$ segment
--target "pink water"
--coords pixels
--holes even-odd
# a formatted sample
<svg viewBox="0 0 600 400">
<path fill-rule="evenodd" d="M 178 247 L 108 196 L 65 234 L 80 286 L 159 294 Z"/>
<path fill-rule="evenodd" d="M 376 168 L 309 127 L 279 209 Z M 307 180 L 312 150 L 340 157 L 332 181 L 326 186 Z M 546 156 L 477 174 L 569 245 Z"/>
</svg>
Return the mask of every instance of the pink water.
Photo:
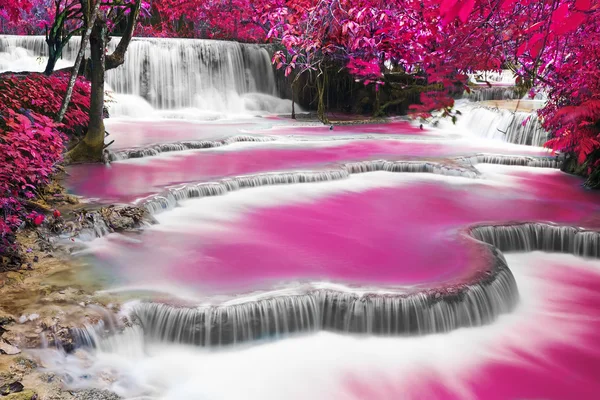
<svg viewBox="0 0 600 400">
<path fill-rule="evenodd" d="M 348 373 L 346 381 L 352 395 L 344 398 L 367 399 L 425 398 L 435 400 L 482 399 L 496 400 L 517 399 L 541 399 L 556 400 L 579 399 L 586 400 L 597 399 L 600 391 L 600 346 L 596 337 L 600 329 L 600 263 L 581 262 L 573 257 L 557 256 L 539 253 L 522 257 L 523 266 L 516 265 L 517 256 L 508 257 L 519 279 L 519 270 L 527 270 L 526 275 L 516 282 L 524 284 L 524 280 L 539 280 L 540 286 L 526 295 L 535 296 L 538 303 L 530 316 L 536 319 L 518 319 L 514 325 L 500 323 L 496 340 L 488 344 L 488 350 L 476 355 L 464 355 L 469 362 L 457 361 L 455 365 L 442 362 L 442 368 L 414 368 L 408 388 L 405 375 L 394 378 L 394 370 L 387 371 L 387 377 L 376 376 L 372 373 L 360 374 Z M 514 330 L 511 332 L 501 332 L 501 328 Z"/>
<path fill-rule="evenodd" d="M 107 139 L 114 142 L 109 148 L 113 150 L 135 147 L 142 147 L 149 144 L 176 142 L 186 140 L 218 140 L 255 129 L 269 127 L 282 122 L 278 119 L 265 120 L 257 118 L 250 120 L 243 120 L 227 122 L 197 122 L 170 120 L 145 121 L 110 119 L 106 121 L 106 130 L 111 134 Z"/>
<path fill-rule="evenodd" d="M 400 288 L 410 290 L 451 285 L 469 280 L 490 266 L 480 246 L 464 234 L 474 224 L 540 221 L 591 227 L 600 215 L 600 194 L 581 189 L 581 180 L 554 170 L 518 167 L 479 165 L 480 179 L 380 172 L 352 175 L 349 179 L 331 182 L 251 188 L 220 196 L 184 201 L 176 209 L 156 215 L 159 223 L 140 234 L 112 235 L 91 243 L 90 251 L 100 272 L 108 276 L 108 288 L 150 289 L 160 301 L 160 291 L 195 301 L 220 299 L 307 282 L 323 282 L 379 289 Z M 600 388 L 600 350 L 596 338 L 600 328 L 600 263 L 590 267 L 578 258 L 538 253 L 507 257 L 521 294 L 519 307 L 490 326 L 419 338 L 371 339 L 317 335 L 232 351 L 195 354 L 192 350 L 163 350 L 136 361 L 114 364 L 113 372 L 124 368 L 151 387 L 158 381 L 157 397 L 170 399 L 198 397 L 211 389 L 225 399 L 429 399 L 595 399 Z M 109 166 L 81 166 L 71 169 L 70 186 L 75 192 L 104 201 L 129 202 L 164 191 L 169 186 L 261 172 L 332 169 L 346 162 L 379 159 L 440 161 L 481 152 L 517 155 L 545 155 L 545 151 L 449 137 L 437 138 L 403 122 L 382 125 L 327 128 L 277 127 L 264 123 L 252 125 L 241 124 L 171 125 L 144 126 L 133 136 L 121 135 L 123 147 L 194 138 L 221 138 L 244 132 L 282 136 L 282 142 L 233 144 L 222 148 L 179 152 L 142 159 L 116 162 Z M 399 140 L 294 141 L 293 136 L 350 136 L 363 133 L 396 135 Z M 173 137 L 163 138 L 175 126 Z"/>
<path fill-rule="evenodd" d="M 459 156 L 465 154 L 465 143 L 450 141 L 443 143 L 430 141 L 376 140 L 359 140 L 355 141 L 334 141 L 319 143 L 269 143 L 235 144 L 220 148 L 170 153 L 154 157 L 115 162 L 108 166 L 98 164 L 79 166 L 70 170 L 69 186 L 75 193 L 109 202 L 131 202 L 138 198 L 162 192 L 165 187 L 183 183 L 207 181 L 225 177 L 272 171 L 336 168 L 340 163 L 355 161 L 382 159 L 388 160 L 425 159 L 436 159 Z M 514 147 L 504 153 L 511 154 L 548 155 L 544 150 L 532 151 Z M 468 154 L 472 154 L 494 150 L 482 145 L 475 145 L 468 148 Z"/>
<path fill-rule="evenodd" d="M 394 121 L 396 122 L 373 124 L 361 124 L 339 125 L 334 125 L 332 130 L 329 126 L 322 125 L 320 126 L 312 126 L 308 130 L 306 126 L 276 126 L 269 129 L 257 129 L 251 132 L 272 135 L 296 135 L 300 136 L 313 135 L 332 135 L 336 136 L 351 135 L 368 135 L 372 134 L 393 135 L 417 135 L 432 134 L 432 132 L 421 129 L 417 126 L 406 121 Z"/>
<path fill-rule="evenodd" d="M 275 284 L 292 281 L 325 281 L 367 286 L 422 285 L 428 286 L 461 282 L 490 265 L 461 232 L 470 225 L 483 222 L 548 221 L 576 223 L 599 210 L 599 194 L 577 190 L 579 180 L 556 171 L 537 173 L 521 167 L 521 173 L 511 173 L 511 186 L 497 185 L 460 178 L 439 178 L 423 174 L 406 177 L 389 173 L 364 174 L 336 184 L 335 190 L 328 189 L 332 184 L 322 183 L 249 189 L 219 197 L 186 201 L 183 207 L 159 216 L 160 225 L 145 231 L 137 243 L 109 237 L 109 252 L 102 247 L 98 255 L 116 274 L 133 283 L 150 285 L 167 280 L 173 284 L 203 293 L 268 289 Z M 497 172 L 508 178 L 503 172 L 508 167 L 499 167 Z M 142 275 L 137 265 L 145 265 Z"/>
</svg>

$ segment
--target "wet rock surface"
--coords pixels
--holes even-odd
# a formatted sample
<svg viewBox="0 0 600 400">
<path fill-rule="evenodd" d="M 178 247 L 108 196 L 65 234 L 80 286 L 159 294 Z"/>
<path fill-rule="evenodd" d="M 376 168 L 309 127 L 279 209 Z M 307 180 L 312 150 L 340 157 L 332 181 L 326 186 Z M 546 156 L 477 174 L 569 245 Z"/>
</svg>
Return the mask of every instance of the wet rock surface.
<svg viewBox="0 0 600 400">
<path fill-rule="evenodd" d="M 106 390 L 92 389 L 86 390 L 73 393 L 74 399 L 79 400 L 117 400 L 121 399 L 121 397 L 112 392 Z"/>
<path fill-rule="evenodd" d="M 4 384 L 0 386 L 0 395 L 5 396 L 9 395 L 9 394 L 22 392 L 24 388 L 23 384 L 21 382 L 15 381 L 16 382 L 8 383 Z"/>
</svg>

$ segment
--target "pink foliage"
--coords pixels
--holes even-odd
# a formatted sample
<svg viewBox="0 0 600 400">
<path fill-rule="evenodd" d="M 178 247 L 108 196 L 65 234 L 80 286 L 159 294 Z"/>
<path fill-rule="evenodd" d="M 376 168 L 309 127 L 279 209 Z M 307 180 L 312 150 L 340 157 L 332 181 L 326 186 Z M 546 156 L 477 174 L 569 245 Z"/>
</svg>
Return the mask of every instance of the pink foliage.
<svg viewBox="0 0 600 400">
<path fill-rule="evenodd" d="M 33 198 L 37 189 L 48 182 L 56 165 L 62 158 L 65 136 L 63 132 L 74 133 L 88 125 L 88 116 L 90 88 L 88 83 L 82 79 L 78 80 L 71 105 L 62 124 L 55 123 L 52 118 L 59 109 L 68 79 L 68 74 L 48 76 L 40 74 L 28 74 L 24 75 L 1 75 L 0 84 L 0 254 L 12 246 L 12 236 L 18 227 L 22 225 L 27 218 L 23 206 L 23 200 Z M 29 214 L 29 220 L 36 225 L 43 223 L 43 217 Z"/>
</svg>

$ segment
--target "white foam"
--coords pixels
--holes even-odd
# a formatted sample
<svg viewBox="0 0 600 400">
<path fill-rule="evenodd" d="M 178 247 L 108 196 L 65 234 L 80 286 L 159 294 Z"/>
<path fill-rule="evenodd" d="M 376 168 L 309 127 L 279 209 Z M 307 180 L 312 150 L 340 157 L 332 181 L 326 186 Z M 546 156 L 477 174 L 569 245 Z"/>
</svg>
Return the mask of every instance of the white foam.
<svg viewBox="0 0 600 400">
<path fill-rule="evenodd" d="M 530 360 L 552 361 L 547 351 L 556 344 L 577 347 L 583 335 L 592 333 L 588 320 L 592 316 L 578 312 L 575 305 L 579 294 L 586 290 L 552 278 L 558 268 L 570 268 L 573 275 L 582 270 L 594 272 L 600 280 L 600 262 L 583 260 L 573 256 L 541 253 L 506 255 L 520 289 L 521 301 L 514 313 L 500 317 L 493 325 L 476 328 L 461 329 L 450 333 L 410 338 L 364 338 L 325 333 L 298 337 L 260 345 L 213 351 L 183 346 L 148 344 L 142 349 L 139 345 L 142 336 L 134 333 L 112 342 L 110 351 L 101 351 L 94 355 L 64 356 L 51 351 L 44 355 L 45 365 L 51 370 L 74 377 L 73 387 L 97 386 L 112 389 L 122 396 L 167 399 L 307 399 L 359 399 L 349 388 L 349 382 L 365 384 L 374 394 L 369 398 L 393 398 L 414 399 L 423 398 L 418 386 L 431 378 L 462 398 L 473 399 L 468 382 L 484 364 L 491 362 L 500 362 L 535 369 Z M 567 316 L 564 309 L 573 309 Z"/>
</svg>

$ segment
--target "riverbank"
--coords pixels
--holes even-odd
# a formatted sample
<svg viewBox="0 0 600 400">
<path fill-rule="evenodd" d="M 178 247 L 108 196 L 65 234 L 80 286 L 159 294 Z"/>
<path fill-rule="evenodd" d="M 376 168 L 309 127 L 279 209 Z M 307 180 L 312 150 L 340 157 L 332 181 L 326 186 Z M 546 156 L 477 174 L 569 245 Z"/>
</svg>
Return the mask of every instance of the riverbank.
<svg viewBox="0 0 600 400">
<path fill-rule="evenodd" d="M 80 258 L 72 257 L 70 243 L 77 246 L 81 235 L 102 234 L 136 228 L 145 214 L 134 207 L 100 207 L 69 195 L 61 185 L 62 176 L 59 175 L 30 206 L 51 215 L 55 209 L 57 218 L 50 216 L 39 227 L 28 227 L 17 233 L 17 243 L 21 248 L 20 267 L 13 264 L 11 270 L 0 272 L 0 368 L 0 392 L 5 400 L 55 399 L 112 400 L 119 398 L 110 392 L 91 390 L 79 392 L 65 391 L 62 387 L 62 382 L 53 375 L 44 372 L 44 365 L 38 357 L 39 348 L 58 348 L 65 352 L 73 352 L 75 346 L 72 329 L 95 325 L 118 310 L 118 301 L 107 295 L 100 295 L 96 292 L 102 287 L 90 267 Z"/>
</svg>

